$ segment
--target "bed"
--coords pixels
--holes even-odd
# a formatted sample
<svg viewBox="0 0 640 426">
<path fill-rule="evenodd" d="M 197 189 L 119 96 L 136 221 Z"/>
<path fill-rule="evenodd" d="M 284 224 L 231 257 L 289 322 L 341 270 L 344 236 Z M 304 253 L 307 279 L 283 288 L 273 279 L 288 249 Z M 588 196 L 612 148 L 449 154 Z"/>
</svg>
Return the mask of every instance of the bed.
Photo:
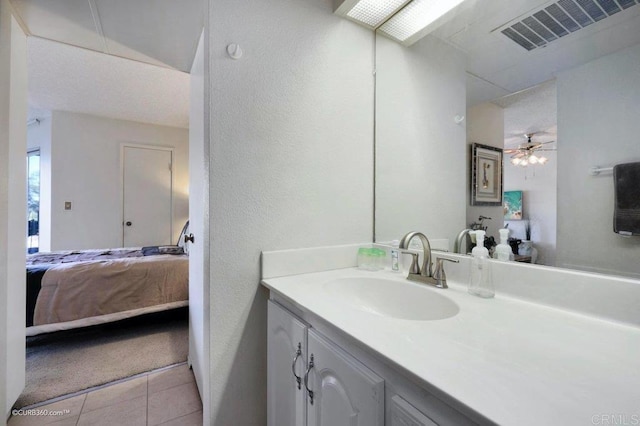
<svg viewBox="0 0 640 426">
<path fill-rule="evenodd" d="M 178 246 L 154 247 L 52 252 L 32 254 L 27 257 L 27 336 L 109 322 L 144 314 L 176 308 L 188 305 L 188 257 Z"/>
</svg>

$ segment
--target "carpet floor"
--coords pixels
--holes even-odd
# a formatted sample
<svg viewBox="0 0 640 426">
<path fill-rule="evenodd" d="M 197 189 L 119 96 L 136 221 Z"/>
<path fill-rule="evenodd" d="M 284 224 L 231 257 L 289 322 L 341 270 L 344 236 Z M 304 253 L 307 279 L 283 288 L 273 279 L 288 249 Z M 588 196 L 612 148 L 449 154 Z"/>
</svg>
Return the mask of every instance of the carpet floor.
<svg viewBox="0 0 640 426">
<path fill-rule="evenodd" d="M 27 338 L 26 357 L 26 388 L 14 406 L 20 408 L 60 396 L 69 394 L 162 367 L 186 361 L 188 352 L 188 308 L 182 308 L 171 311 L 150 314 L 113 323 L 31 337 Z"/>
</svg>

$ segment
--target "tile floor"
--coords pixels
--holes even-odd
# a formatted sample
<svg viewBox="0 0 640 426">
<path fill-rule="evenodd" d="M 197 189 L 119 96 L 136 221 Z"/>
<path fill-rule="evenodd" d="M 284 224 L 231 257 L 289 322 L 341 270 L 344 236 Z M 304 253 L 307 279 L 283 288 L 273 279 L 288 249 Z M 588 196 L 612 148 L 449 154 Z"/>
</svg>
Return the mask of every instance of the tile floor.
<svg viewBox="0 0 640 426">
<path fill-rule="evenodd" d="M 103 425 L 140 426 L 154 425 L 175 426 L 199 426 L 203 425 L 202 406 L 193 374 L 185 363 L 162 371 L 151 372 L 147 374 L 41 406 L 32 410 L 40 410 L 29 415 L 12 416 L 7 426 L 35 426 L 44 425 L 67 426 L 80 426 L 84 425 L 99 426 Z M 43 415 L 45 409 L 47 413 L 63 413 L 60 415 Z"/>
</svg>

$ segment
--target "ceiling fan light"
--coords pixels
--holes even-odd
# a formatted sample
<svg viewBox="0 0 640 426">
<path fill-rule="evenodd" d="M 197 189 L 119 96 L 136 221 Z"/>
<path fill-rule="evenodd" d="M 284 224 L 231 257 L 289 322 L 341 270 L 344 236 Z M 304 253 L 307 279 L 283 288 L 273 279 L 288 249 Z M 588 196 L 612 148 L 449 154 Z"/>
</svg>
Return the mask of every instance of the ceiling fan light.
<svg viewBox="0 0 640 426">
<path fill-rule="evenodd" d="M 521 163 L 521 159 L 519 158 L 513 158 L 511 161 L 512 164 L 515 165 L 519 165 Z"/>
<path fill-rule="evenodd" d="M 537 164 L 539 162 L 539 158 L 535 155 L 530 155 L 529 158 L 529 163 L 532 164 Z"/>
<path fill-rule="evenodd" d="M 538 159 L 538 163 L 544 165 L 546 162 L 547 164 L 548 158 L 542 156 Z"/>
</svg>

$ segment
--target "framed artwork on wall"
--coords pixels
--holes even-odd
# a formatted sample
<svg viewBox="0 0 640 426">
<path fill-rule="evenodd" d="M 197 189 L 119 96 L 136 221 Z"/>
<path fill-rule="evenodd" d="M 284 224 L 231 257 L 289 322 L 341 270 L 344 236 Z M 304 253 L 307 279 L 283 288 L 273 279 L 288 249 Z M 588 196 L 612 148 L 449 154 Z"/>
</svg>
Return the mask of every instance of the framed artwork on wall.
<svg viewBox="0 0 640 426">
<path fill-rule="evenodd" d="M 523 220 L 523 191 L 504 191 L 504 220 Z"/>
<path fill-rule="evenodd" d="M 501 148 L 475 143 L 472 144 L 471 185 L 471 205 L 478 206 L 502 206 L 503 168 L 502 160 L 503 152 Z"/>
</svg>

